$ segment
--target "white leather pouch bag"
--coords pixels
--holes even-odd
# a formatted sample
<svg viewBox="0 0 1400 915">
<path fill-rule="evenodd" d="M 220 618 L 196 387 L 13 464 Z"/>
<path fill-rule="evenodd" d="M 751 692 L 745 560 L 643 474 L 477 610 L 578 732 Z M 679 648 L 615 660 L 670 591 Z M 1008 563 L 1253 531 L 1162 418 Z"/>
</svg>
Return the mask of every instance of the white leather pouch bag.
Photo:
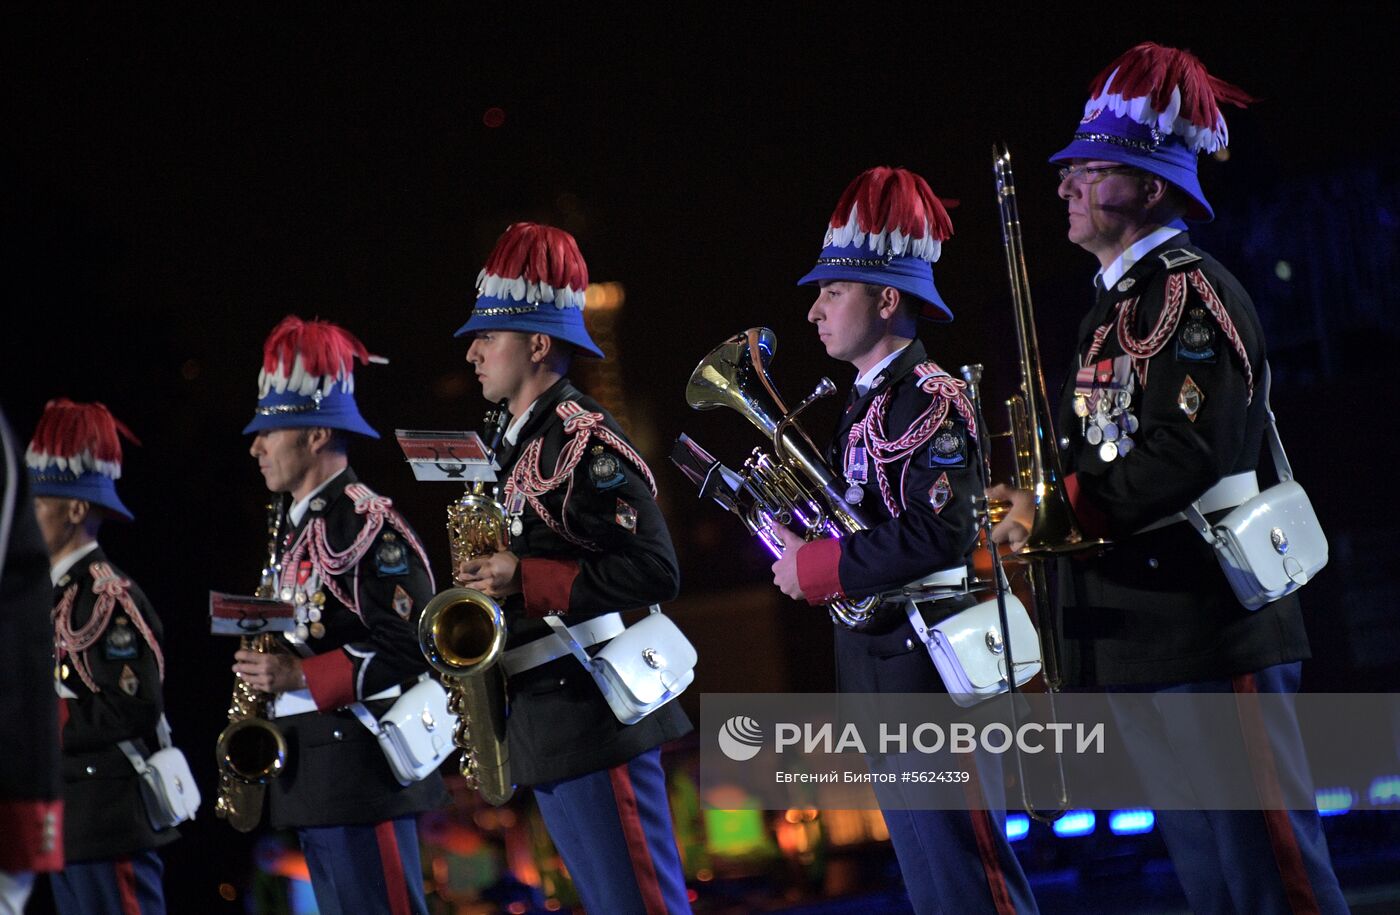
<svg viewBox="0 0 1400 915">
<path fill-rule="evenodd" d="M 457 718 L 448 709 L 447 690 L 436 680 L 426 675 L 401 695 L 378 721 L 361 702 L 349 708 L 376 737 L 397 780 L 405 787 L 432 774 L 456 748 L 452 740 Z"/>
<path fill-rule="evenodd" d="M 132 741 L 121 741 L 118 745 L 141 777 L 141 791 L 148 818 L 153 829 L 160 831 L 193 819 L 201 803 L 201 796 L 183 752 L 172 745 L 169 723 L 163 714 L 156 729 L 161 748 L 150 756 L 143 758 Z"/>
<path fill-rule="evenodd" d="M 1268 399 L 1270 378 L 1266 367 L 1264 393 L 1270 451 L 1281 482 L 1242 503 L 1213 525 L 1203 516 L 1199 503 L 1187 507 L 1182 513 L 1214 550 L 1227 580 L 1243 606 L 1254 611 L 1302 587 L 1325 566 L 1329 558 L 1328 543 L 1307 494 L 1294 479 Z"/>
<path fill-rule="evenodd" d="M 960 706 L 968 707 L 1008 691 L 1004 637 L 1001 630 L 997 600 L 993 599 L 972 606 L 930 626 L 926 624 L 914 601 L 908 602 L 906 611 L 911 624 L 925 646 L 953 701 Z M 1022 685 L 1041 671 L 1041 650 L 1038 635 L 1023 604 L 1011 593 L 1006 598 L 1013 660 L 1016 667 L 1016 685 Z"/>
<path fill-rule="evenodd" d="M 613 713 L 624 724 L 634 724 L 679 695 L 693 682 L 697 654 L 693 646 L 673 621 L 662 613 L 658 605 L 653 605 L 648 615 L 611 640 L 591 658 L 569 631 L 563 620 L 556 616 L 545 617 L 556 637 L 562 639 L 595 681 Z"/>
</svg>

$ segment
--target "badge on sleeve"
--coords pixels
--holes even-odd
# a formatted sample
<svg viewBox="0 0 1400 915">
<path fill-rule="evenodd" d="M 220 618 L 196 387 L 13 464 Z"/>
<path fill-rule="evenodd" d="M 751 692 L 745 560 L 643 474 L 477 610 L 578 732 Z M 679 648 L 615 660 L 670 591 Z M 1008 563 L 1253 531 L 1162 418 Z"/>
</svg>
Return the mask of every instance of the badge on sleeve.
<svg viewBox="0 0 1400 915">
<path fill-rule="evenodd" d="M 375 556 L 376 571 L 380 577 L 402 576 L 408 573 L 409 567 L 407 552 L 395 533 L 389 532 L 383 535 Z"/>
<path fill-rule="evenodd" d="M 105 660 L 124 660 L 135 659 L 138 653 L 135 633 L 127 616 L 118 616 L 113 621 L 107 632 L 103 645 L 103 652 Z"/>
<path fill-rule="evenodd" d="M 629 532 L 635 533 L 637 522 L 637 512 L 635 508 L 625 501 L 619 498 L 616 505 L 615 520 L 618 525 Z"/>
<path fill-rule="evenodd" d="M 929 467 L 965 467 L 967 457 L 965 438 L 952 421 L 948 419 L 933 437 L 929 449 Z"/>
<path fill-rule="evenodd" d="M 951 498 L 951 486 L 946 472 L 941 474 L 929 491 L 930 502 L 936 513 L 940 513 Z"/>
<path fill-rule="evenodd" d="M 602 445 L 595 445 L 592 450 L 592 454 L 588 467 L 589 478 L 596 490 L 607 491 L 622 486 L 625 480 L 619 459 L 605 450 Z"/>
<path fill-rule="evenodd" d="M 135 697 L 140 687 L 139 679 L 131 667 L 124 664 L 118 680 L 118 686 L 123 692 L 129 696 Z"/>
<path fill-rule="evenodd" d="M 1179 407 L 1191 422 L 1195 422 L 1204 400 L 1204 394 L 1188 373 L 1179 392 L 1177 402 Z"/>
<path fill-rule="evenodd" d="M 414 603 L 411 597 L 402 586 L 396 585 L 392 598 L 392 607 L 399 616 L 404 619 L 408 619 L 413 611 Z"/>
<path fill-rule="evenodd" d="M 1179 362 L 1212 363 L 1216 362 L 1216 351 L 1214 347 L 1214 332 L 1205 309 L 1197 307 L 1191 309 L 1182 323 L 1177 339 L 1176 357 Z"/>
</svg>

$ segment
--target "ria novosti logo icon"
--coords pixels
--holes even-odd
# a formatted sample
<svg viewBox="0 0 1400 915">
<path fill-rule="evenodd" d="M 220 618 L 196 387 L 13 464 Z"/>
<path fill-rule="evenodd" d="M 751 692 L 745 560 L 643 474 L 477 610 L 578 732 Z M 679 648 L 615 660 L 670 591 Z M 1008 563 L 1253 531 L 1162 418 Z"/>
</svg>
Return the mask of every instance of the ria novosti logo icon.
<svg viewBox="0 0 1400 915">
<path fill-rule="evenodd" d="M 763 739 L 763 729 L 754 719 L 744 716 L 734 716 L 726 721 L 718 732 L 718 742 L 721 750 L 730 759 L 736 761 L 747 761 L 756 756 L 762 747 Z"/>
</svg>

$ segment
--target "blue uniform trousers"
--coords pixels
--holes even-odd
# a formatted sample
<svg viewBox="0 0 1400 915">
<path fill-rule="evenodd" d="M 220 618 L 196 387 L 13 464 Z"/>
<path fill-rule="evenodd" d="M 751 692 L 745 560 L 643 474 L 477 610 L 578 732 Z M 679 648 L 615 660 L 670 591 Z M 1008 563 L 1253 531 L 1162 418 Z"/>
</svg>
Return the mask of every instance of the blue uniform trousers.
<svg viewBox="0 0 1400 915">
<path fill-rule="evenodd" d="M 670 815 L 659 748 L 651 749 L 620 765 L 574 778 L 534 786 L 535 797 L 550 835 L 565 864 L 588 912 L 611 915 L 672 915 L 691 911 Z"/>
<path fill-rule="evenodd" d="M 1255 915 L 1259 913 L 1347 913 L 1347 908 L 1333 871 L 1317 810 L 1176 810 L 1158 810 L 1156 819 L 1194 915 Z M 1213 796 L 1210 784 L 1226 766 L 1211 759 L 1208 749 L 1222 746 L 1221 734 L 1201 735 L 1199 723 L 1160 709 L 1155 717 L 1119 714 L 1123 706 L 1113 705 L 1128 750 L 1150 793 L 1168 791 L 1177 801 L 1188 792 Z M 1267 733 L 1267 740 L 1250 736 L 1248 693 L 1296 693 L 1302 664 L 1291 662 L 1233 678 L 1174 685 L 1159 689 L 1159 693 L 1234 693 L 1238 696 L 1242 725 L 1240 738 L 1251 762 L 1250 771 L 1256 785 L 1278 784 L 1306 786 L 1310 781 L 1306 754 L 1296 720 L 1256 720 L 1255 736 Z"/>
<path fill-rule="evenodd" d="M 909 804 L 901 799 L 906 790 L 900 782 L 876 784 L 875 789 L 913 909 L 919 915 L 1025 915 L 1039 912 L 1028 882 L 1005 834 L 1004 792 L 1000 757 L 980 751 L 975 755 L 976 767 L 969 766 L 974 756 L 959 754 L 955 759 L 951 754 L 930 765 L 968 770 L 974 779 L 964 786 L 968 809 L 929 810 L 900 808 Z"/>
<path fill-rule="evenodd" d="M 50 875 L 56 909 L 62 915 L 162 915 L 166 912 L 162 884 L 163 862 L 155 850 L 150 849 L 118 858 L 67 863 L 63 871 Z"/>
<path fill-rule="evenodd" d="M 427 915 L 415 816 L 406 816 L 374 824 L 345 826 L 301 827 L 297 831 L 308 865 L 320 915 L 359 915 L 363 913 L 387 913 L 393 915 Z"/>
</svg>

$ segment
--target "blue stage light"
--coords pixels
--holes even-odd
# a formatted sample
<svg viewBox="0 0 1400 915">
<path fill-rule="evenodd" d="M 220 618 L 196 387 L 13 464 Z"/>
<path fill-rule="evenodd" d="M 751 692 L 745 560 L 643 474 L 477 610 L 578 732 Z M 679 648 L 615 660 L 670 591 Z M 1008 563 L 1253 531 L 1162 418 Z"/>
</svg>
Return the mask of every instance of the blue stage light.
<svg viewBox="0 0 1400 915">
<path fill-rule="evenodd" d="M 1153 811 L 1142 809 L 1114 810 L 1110 815 L 1109 825 L 1112 833 L 1116 835 L 1134 835 L 1148 833 L 1154 828 L 1155 818 Z"/>
<path fill-rule="evenodd" d="M 1022 814 L 1008 814 L 1005 823 L 1006 834 L 1009 841 L 1013 842 L 1023 839 L 1028 835 L 1030 823 L 1029 816 Z"/>
<path fill-rule="evenodd" d="M 1073 837 L 1087 835 L 1094 831 L 1096 820 L 1094 812 L 1089 810 L 1071 810 L 1053 824 L 1053 830 L 1058 837 Z"/>
<path fill-rule="evenodd" d="M 1370 804 L 1376 806 L 1400 803 L 1400 775 L 1388 775 L 1375 778 L 1369 787 L 1368 796 Z"/>
<path fill-rule="evenodd" d="M 1344 814 L 1350 811 L 1354 803 L 1355 798 L 1351 790 L 1345 787 L 1335 787 L 1331 788 L 1319 789 L 1315 792 L 1317 809 L 1320 815 L 1325 817 Z"/>
</svg>

